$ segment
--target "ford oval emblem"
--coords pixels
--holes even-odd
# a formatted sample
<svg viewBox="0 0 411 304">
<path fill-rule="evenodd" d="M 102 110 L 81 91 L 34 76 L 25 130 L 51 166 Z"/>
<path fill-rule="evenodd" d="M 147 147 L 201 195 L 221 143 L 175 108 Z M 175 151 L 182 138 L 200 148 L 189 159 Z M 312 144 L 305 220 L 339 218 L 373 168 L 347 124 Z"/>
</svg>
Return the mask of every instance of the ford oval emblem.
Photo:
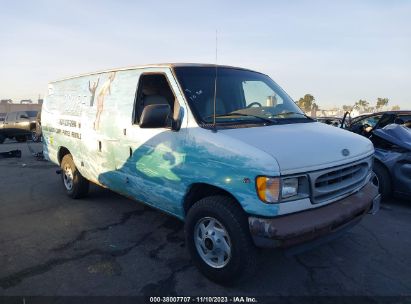
<svg viewBox="0 0 411 304">
<path fill-rule="evenodd" d="M 341 151 L 343 156 L 349 156 L 350 152 L 348 149 L 344 149 Z"/>
</svg>

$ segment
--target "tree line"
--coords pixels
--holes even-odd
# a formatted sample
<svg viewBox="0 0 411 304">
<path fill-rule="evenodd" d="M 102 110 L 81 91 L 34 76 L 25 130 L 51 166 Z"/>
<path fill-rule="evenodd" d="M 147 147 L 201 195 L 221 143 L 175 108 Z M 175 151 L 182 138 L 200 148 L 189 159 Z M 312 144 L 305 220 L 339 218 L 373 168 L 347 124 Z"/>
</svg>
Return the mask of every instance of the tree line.
<svg viewBox="0 0 411 304">
<path fill-rule="evenodd" d="M 349 111 L 356 110 L 364 112 L 372 112 L 381 110 L 384 107 L 388 106 L 389 100 L 388 98 L 382 98 L 378 97 L 376 101 L 375 106 L 372 106 L 367 100 L 361 99 L 352 105 L 343 105 L 342 108 L 345 111 Z M 315 97 L 310 94 L 305 94 L 303 98 L 302 96 L 296 103 L 304 112 L 308 112 L 317 111 L 319 108 L 318 104 L 315 101 Z M 394 105 L 390 110 L 400 110 L 400 106 Z"/>
</svg>

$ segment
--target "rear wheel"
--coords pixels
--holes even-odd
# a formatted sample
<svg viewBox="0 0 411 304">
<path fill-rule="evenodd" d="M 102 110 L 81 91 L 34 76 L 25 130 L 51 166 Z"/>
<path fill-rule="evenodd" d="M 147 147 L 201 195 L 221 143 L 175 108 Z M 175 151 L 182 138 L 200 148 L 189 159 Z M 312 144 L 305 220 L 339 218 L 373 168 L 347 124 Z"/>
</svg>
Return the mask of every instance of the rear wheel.
<svg viewBox="0 0 411 304">
<path fill-rule="evenodd" d="M 391 180 L 391 178 L 387 170 L 383 165 L 378 162 L 374 162 L 373 169 L 374 174 L 375 172 L 375 177 L 373 181 L 374 184 L 379 187 L 379 192 L 383 198 L 386 198 L 390 196 L 392 191 Z"/>
<path fill-rule="evenodd" d="M 186 243 L 194 263 L 205 276 L 218 283 L 227 285 L 232 284 L 249 276 L 253 273 L 256 267 L 257 252 L 250 235 L 248 221 L 247 217 L 236 201 L 230 197 L 224 196 L 212 196 L 200 200 L 191 207 L 187 215 L 185 226 Z"/>
<path fill-rule="evenodd" d="M 88 192 L 89 188 L 89 181 L 82 176 L 76 167 L 72 158 L 71 154 L 66 154 L 63 158 L 61 162 L 61 166 L 62 172 L 61 174 L 63 183 L 67 193 L 70 197 L 74 199 L 78 199 L 86 196 Z"/>
</svg>

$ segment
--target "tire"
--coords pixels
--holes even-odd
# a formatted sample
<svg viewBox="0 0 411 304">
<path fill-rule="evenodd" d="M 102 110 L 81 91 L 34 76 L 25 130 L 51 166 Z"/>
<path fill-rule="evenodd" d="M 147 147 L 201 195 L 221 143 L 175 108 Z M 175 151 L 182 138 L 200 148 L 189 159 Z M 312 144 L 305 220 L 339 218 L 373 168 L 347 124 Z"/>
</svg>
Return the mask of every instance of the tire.
<svg viewBox="0 0 411 304">
<path fill-rule="evenodd" d="M 387 170 L 382 164 L 378 162 L 374 162 L 373 169 L 374 174 L 375 172 L 376 178 L 373 182 L 374 182 L 374 184 L 378 185 L 379 191 L 379 192 L 383 198 L 389 198 L 392 192 L 391 178 L 390 175 Z"/>
<path fill-rule="evenodd" d="M 31 130 L 31 140 L 34 142 L 39 142 L 41 137 L 41 136 L 38 135 L 36 129 L 32 129 L 34 130 Z"/>
<path fill-rule="evenodd" d="M 189 210 L 186 218 L 185 229 L 186 244 L 192 258 L 193 262 L 204 275 L 211 280 L 223 285 L 231 285 L 251 276 L 255 271 L 257 263 L 257 248 L 255 247 L 250 235 L 247 216 L 234 199 L 227 196 L 211 196 L 202 199 L 195 203 Z M 215 252 L 225 253 L 218 256 L 223 256 L 220 260 L 216 257 Z M 226 250 L 228 244 L 230 251 Z M 210 258 L 204 257 L 208 254 Z M 204 233 L 208 230 L 208 234 Z M 198 237 L 197 241 L 194 239 Z"/>
<path fill-rule="evenodd" d="M 27 138 L 25 135 L 19 135 L 21 136 L 16 136 L 15 138 L 17 142 L 26 142 Z"/>
<path fill-rule="evenodd" d="M 0 135 L 0 144 L 3 144 L 6 138 L 4 135 Z"/>
<path fill-rule="evenodd" d="M 68 196 L 74 199 L 84 198 L 88 194 L 89 186 L 89 181 L 82 176 L 76 167 L 73 160 L 71 154 L 66 154 L 63 158 L 61 162 L 61 167 L 62 171 L 61 173 L 63 185 L 65 188 Z"/>
</svg>

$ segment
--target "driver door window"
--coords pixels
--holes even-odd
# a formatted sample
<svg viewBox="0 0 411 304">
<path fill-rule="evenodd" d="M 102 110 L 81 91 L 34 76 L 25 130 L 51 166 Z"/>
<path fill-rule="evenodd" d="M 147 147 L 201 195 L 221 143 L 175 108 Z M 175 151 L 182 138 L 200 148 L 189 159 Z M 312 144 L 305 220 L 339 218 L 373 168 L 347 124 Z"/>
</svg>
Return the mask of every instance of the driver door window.
<svg viewBox="0 0 411 304">
<path fill-rule="evenodd" d="M 376 116 L 369 117 L 361 121 L 361 123 L 364 127 L 364 125 L 368 125 L 372 127 L 373 128 L 374 128 L 376 124 L 377 124 L 381 117 L 380 115 Z"/>
<path fill-rule="evenodd" d="M 268 85 L 261 81 L 243 81 L 242 84 L 246 106 L 254 105 L 259 106 L 275 107 L 276 106 L 283 103 L 283 99 L 274 92 Z"/>
<path fill-rule="evenodd" d="M 149 105 L 158 104 L 168 104 L 172 112 L 177 109 L 174 108 L 175 104 L 175 97 L 173 92 L 167 80 L 165 75 L 161 73 L 150 73 L 141 75 L 138 87 L 136 99 L 135 104 L 135 108 L 133 122 L 135 124 L 139 124 L 140 118 L 145 106 Z M 177 102 L 176 106 L 179 104 Z"/>
<path fill-rule="evenodd" d="M 374 128 L 377 123 L 381 118 L 381 115 L 377 115 L 379 116 L 373 116 L 361 119 L 355 122 L 353 122 L 349 129 L 356 133 L 361 134 L 364 130 L 364 128 L 368 128 L 370 129 Z"/>
<path fill-rule="evenodd" d="M 17 115 L 16 117 L 16 112 L 15 112 L 8 114 L 5 121 L 9 126 L 7 127 L 11 128 L 15 126 L 14 125 L 16 120 Z"/>
</svg>

